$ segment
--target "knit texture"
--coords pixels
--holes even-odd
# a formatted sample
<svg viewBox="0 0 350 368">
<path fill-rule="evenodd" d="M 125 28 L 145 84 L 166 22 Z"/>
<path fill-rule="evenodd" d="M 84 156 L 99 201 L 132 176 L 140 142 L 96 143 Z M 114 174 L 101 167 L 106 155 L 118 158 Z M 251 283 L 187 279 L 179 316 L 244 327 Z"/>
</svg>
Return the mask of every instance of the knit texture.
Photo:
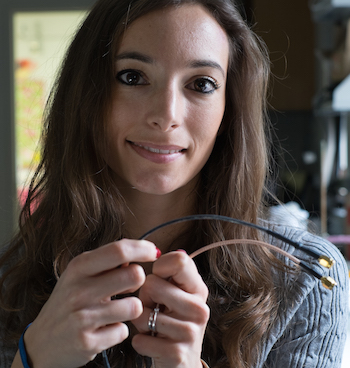
<svg viewBox="0 0 350 368">
<path fill-rule="evenodd" d="M 329 256 L 335 260 L 335 264 L 331 270 L 325 269 L 309 256 L 292 246 L 270 238 L 269 242 L 276 245 L 308 263 L 314 269 L 327 276 L 331 276 L 338 284 L 332 291 L 325 288 L 319 280 L 303 271 L 299 273 L 295 279 L 292 277 L 286 281 L 286 291 L 284 303 L 285 313 L 280 313 L 280 317 L 273 327 L 260 360 L 258 367 L 278 368 L 340 368 L 343 351 L 346 339 L 347 323 L 349 312 L 348 300 L 349 286 L 348 268 L 343 257 L 336 247 L 324 239 L 311 234 L 303 230 L 284 226 L 270 224 L 270 228 L 314 251 Z"/>
<path fill-rule="evenodd" d="M 316 270 L 335 279 L 337 286 L 331 291 L 324 288 L 319 280 L 303 271 L 295 275 L 287 275 L 284 280 L 285 286 L 285 296 L 280 308 L 281 312 L 274 324 L 268 339 L 264 345 L 256 368 L 341 368 L 341 360 L 346 339 L 347 319 L 349 314 L 348 297 L 349 289 L 347 265 L 343 257 L 336 247 L 324 239 L 300 229 L 270 223 L 269 228 L 317 252 L 327 255 L 337 262 L 331 270 L 325 269 L 309 256 L 291 246 L 271 237 L 266 240 L 270 243 L 276 245 L 297 257 L 304 260 Z M 6 341 L 2 340 L 0 344 L 0 368 L 10 368 L 17 348 L 5 348 Z M 292 262 L 287 259 L 287 264 Z"/>
</svg>

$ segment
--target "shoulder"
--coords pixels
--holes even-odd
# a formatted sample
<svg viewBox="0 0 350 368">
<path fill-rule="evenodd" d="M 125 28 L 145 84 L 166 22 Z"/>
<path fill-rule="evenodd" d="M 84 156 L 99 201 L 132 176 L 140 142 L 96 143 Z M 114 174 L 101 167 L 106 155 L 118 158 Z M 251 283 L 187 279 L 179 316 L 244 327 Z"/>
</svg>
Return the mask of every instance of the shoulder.
<svg viewBox="0 0 350 368">
<path fill-rule="evenodd" d="M 323 268 L 315 259 L 301 250 L 287 243 L 269 236 L 268 241 L 307 263 L 311 268 L 325 276 L 331 276 L 338 284 L 331 290 L 326 289 L 318 279 L 304 271 L 287 276 L 285 282 L 284 299 L 281 303 L 280 317 L 273 327 L 266 346 L 265 357 L 269 363 L 268 367 L 280 366 L 283 364 L 287 367 L 340 367 L 342 352 L 346 338 L 349 295 L 349 277 L 347 265 L 344 258 L 337 248 L 325 239 L 299 228 L 271 223 L 265 223 L 270 229 L 296 242 L 305 248 L 319 254 L 326 255 L 335 261 L 334 266 L 330 269 Z"/>
<path fill-rule="evenodd" d="M 348 267 L 343 256 L 337 247 L 326 239 L 300 228 L 268 222 L 264 224 L 269 229 L 289 239 L 298 244 L 300 248 L 269 235 L 268 241 L 273 244 L 286 251 L 290 254 L 301 260 L 313 269 L 323 275 L 332 277 L 336 281 L 337 285 L 335 289 L 341 290 L 347 293 L 349 276 Z M 334 266 L 328 269 L 320 265 L 317 258 L 315 258 L 308 254 L 310 251 L 321 256 L 326 256 L 334 260 Z M 318 283 L 316 277 L 307 277 L 301 276 L 303 280 L 302 281 L 313 286 Z"/>
</svg>

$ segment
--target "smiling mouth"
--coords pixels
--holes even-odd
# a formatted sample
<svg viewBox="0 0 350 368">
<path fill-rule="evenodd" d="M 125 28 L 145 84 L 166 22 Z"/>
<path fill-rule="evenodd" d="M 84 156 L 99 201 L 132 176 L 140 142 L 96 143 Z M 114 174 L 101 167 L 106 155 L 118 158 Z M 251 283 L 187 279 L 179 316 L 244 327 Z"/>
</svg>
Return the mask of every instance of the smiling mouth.
<svg viewBox="0 0 350 368">
<path fill-rule="evenodd" d="M 187 150 L 183 148 L 175 149 L 160 149 L 147 146 L 139 144 L 129 141 L 131 144 L 144 149 L 150 152 L 160 154 L 173 154 L 183 152 Z"/>
</svg>

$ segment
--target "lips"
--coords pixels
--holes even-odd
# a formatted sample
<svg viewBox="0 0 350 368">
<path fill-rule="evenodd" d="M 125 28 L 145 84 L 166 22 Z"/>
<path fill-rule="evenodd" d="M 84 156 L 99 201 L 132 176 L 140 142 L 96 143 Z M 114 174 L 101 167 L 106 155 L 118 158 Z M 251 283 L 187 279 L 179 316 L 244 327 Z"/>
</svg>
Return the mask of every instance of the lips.
<svg viewBox="0 0 350 368">
<path fill-rule="evenodd" d="M 154 146 L 149 144 L 145 144 L 137 143 L 129 141 L 129 143 L 133 145 L 144 149 L 150 152 L 158 154 L 173 154 L 185 151 L 185 149 L 181 147 L 175 146 Z"/>
<path fill-rule="evenodd" d="M 148 143 L 127 141 L 130 145 L 134 152 L 135 152 L 144 159 L 152 162 L 158 164 L 168 164 L 175 161 L 184 155 L 187 150 L 182 147 L 174 145 L 157 145 Z"/>
</svg>

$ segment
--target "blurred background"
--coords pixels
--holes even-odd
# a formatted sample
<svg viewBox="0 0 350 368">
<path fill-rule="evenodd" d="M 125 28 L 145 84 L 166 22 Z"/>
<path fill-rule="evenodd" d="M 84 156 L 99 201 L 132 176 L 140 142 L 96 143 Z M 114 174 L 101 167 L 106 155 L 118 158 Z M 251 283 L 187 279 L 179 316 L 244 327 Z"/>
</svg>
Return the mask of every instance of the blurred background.
<svg viewBox="0 0 350 368">
<path fill-rule="evenodd" d="M 307 220 L 311 220 L 312 230 L 316 231 L 337 245 L 346 259 L 350 260 L 350 182 L 349 159 L 350 81 L 350 0 L 237 0 L 243 15 L 254 30 L 266 43 L 270 53 L 272 73 L 269 116 L 275 129 L 273 156 L 275 160 L 274 173 L 277 183 L 271 188 L 281 201 L 288 204 L 289 210 L 308 228 Z M 46 100 L 68 43 L 95 0 L 0 0 L 0 240 L 0 244 L 7 243 L 16 227 L 19 208 L 25 197 L 29 174 L 35 167 L 39 158 L 38 147 L 41 125 L 41 119 Z M 270 213 L 272 217 L 282 216 L 278 209 Z M 343 364 L 350 367 L 350 359 Z"/>
</svg>

